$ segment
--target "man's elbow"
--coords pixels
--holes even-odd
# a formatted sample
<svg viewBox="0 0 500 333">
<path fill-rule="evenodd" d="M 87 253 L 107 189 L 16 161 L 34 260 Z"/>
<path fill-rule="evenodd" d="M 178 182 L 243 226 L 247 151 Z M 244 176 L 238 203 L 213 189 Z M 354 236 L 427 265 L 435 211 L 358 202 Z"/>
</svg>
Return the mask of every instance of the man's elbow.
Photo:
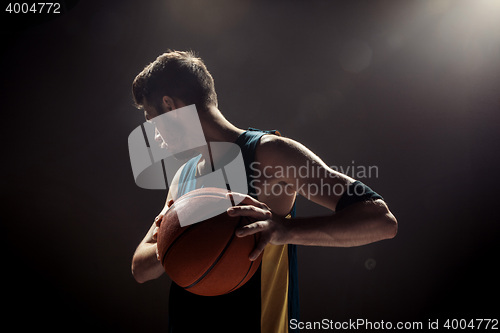
<svg viewBox="0 0 500 333">
<path fill-rule="evenodd" d="M 379 216 L 378 220 L 380 221 L 380 229 L 383 235 L 383 239 L 390 239 L 394 238 L 397 234 L 398 230 L 398 223 L 396 218 L 390 211 L 386 203 L 381 200 L 377 200 L 377 215 Z"/>
<path fill-rule="evenodd" d="M 393 214 L 389 211 L 385 214 L 384 218 L 386 227 L 386 239 L 390 239 L 394 238 L 397 234 L 398 230 L 398 224 L 397 220 Z"/>
<path fill-rule="evenodd" d="M 141 284 L 147 281 L 147 280 L 142 272 L 137 266 L 138 266 L 134 256 L 133 260 L 132 258 L 131 271 L 132 275 L 137 282 Z"/>
</svg>

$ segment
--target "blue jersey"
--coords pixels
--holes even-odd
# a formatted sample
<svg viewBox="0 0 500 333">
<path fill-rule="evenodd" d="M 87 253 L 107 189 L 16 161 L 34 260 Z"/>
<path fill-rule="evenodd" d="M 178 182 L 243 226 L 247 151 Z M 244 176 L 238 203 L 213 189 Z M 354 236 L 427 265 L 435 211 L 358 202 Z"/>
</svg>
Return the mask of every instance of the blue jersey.
<svg viewBox="0 0 500 333">
<path fill-rule="evenodd" d="M 274 245 L 268 244 L 265 249 L 260 267 L 251 279 L 244 285 L 238 289 L 225 295 L 215 296 L 200 296 L 189 292 L 172 282 L 169 301 L 169 333 L 194 332 L 219 332 L 284 333 L 293 332 L 287 327 L 290 319 L 298 319 L 299 301 L 297 273 L 297 258 L 295 245 Z M 250 166 L 255 158 L 255 151 L 261 137 L 266 134 L 279 135 L 278 131 L 263 131 L 250 128 L 239 136 L 235 143 L 240 146 L 246 170 L 249 195 L 256 198 L 257 191 L 252 185 L 253 174 Z M 178 197 L 196 188 L 196 171 L 201 155 L 188 161 L 182 170 L 179 181 Z M 295 216 L 295 204 L 289 216 Z"/>
</svg>

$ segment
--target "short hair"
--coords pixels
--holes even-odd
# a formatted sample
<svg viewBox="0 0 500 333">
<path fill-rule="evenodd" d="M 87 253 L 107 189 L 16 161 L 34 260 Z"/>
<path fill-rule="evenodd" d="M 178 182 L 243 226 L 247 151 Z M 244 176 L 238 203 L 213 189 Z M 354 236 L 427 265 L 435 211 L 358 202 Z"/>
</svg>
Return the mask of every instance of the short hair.
<svg viewBox="0 0 500 333">
<path fill-rule="evenodd" d="M 132 89 L 133 96 L 136 107 L 142 108 L 145 102 L 161 110 L 161 105 L 163 96 L 168 96 L 172 98 L 178 98 L 188 105 L 195 104 L 198 109 L 206 109 L 209 105 L 213 104 L 217 105 L 217 96 L 215 90 L 214 81 L 201 58 L 197 57 L 192 51 L 182 51 L 168 50 L 147 66 L 136 76 L 133 82 Z"/>
</svg>

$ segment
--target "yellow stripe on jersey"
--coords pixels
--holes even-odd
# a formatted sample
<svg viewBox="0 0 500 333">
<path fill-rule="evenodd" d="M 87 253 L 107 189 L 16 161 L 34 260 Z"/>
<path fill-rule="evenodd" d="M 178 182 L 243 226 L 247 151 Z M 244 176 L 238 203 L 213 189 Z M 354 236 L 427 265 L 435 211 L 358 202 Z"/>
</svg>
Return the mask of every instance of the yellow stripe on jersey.
<svg viewBox="0 0 500 333">
<path fill-rule="evenodd" d="M 261 270 L 261 333 L 288 333 L 288 275 L 289 271 L 288 254 L 288 250 L 287 245 L 276 245 L 268 244 L 264 251 Z"/>
</svg>

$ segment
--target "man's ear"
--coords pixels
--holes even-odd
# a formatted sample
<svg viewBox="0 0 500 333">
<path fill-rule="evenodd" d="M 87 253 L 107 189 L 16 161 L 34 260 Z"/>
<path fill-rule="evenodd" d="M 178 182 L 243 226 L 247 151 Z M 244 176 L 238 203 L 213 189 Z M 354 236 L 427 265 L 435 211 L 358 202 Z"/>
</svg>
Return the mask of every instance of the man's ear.
<svg viewBox="0 0 500 333">
<path fill-rule="evenodd" d="M 179 108 L 186 107 L 184 106 L 188 105 L 181 100 L 177 98 L 168 96 L 163 96 L 162 103 L 162 107 L 165 113 L 166 112 L 171 111 Z"/>
<path fill-rule="evenodd" d="M 163 108 L 165 112 L 171 111 L 177 108 L 174 99 L 168 96 L 163 96 L 162 101 L 162 108 Z"/>
</svg>

